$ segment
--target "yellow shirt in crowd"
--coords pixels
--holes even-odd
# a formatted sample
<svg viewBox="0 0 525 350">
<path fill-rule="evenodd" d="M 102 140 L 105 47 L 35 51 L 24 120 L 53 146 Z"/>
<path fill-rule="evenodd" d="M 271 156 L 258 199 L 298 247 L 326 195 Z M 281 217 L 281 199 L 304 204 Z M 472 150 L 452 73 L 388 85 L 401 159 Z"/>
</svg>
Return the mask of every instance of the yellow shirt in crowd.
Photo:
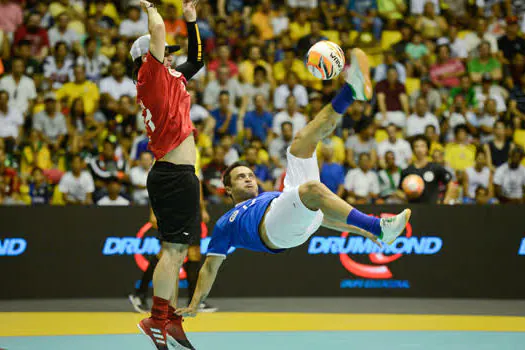
<svg viewBox="0 0 525 350">
<path fill-rule="evenodd" d="M 265 41 L 274 38 L 273 28 L 270 24 L 270 17 L 269 15 L 259 11 L 258 11 L 252 15 L 252 21 L 253 25 L 257 28 L 257 31 L 261 39 Z"/>
<path fill-rule="evenodd" d="M 445 161 L 452 169 L 457 170 L 463 171 L 470 167 L 474 166 L 476 149 L 474 145 L 466 145 L 454 143 L 450 143 L 445 146 Z"/>
<path fill-rule="evenodd" d="M 269 73 L 271 72 L 271 67 L 268 62 L 265 61 L 261 59 L 254 64 L 251 60 L 246 60 L 242 62 L 239 66 L 239 74 L 242 80 L 242 82 L 252 84 L 254 80 L 254 70 L 256 66 L 261 66 L 265 68 L 268 74 Z"/>
<path fill-rule="evenodd" d="M 53 165 L 52 163 L 50 151 L 47 146 L 42 146 L 35 151 L 31 146 L 27 146 L 23 148 L 21 160 L 20 169 L 21 174 L 29 175 L 34 167 L 32 165 L 34 161 L 35 166 L 44 170 L 51 169 Z"/>
<path fill-rule="evenodd" d="M 56 91 L 56 97 L 60 102 L 63 98 L 67 98 L 67 104 L 70 105 L 73 100 L 79 97 L 82 97 L 84 103 L 85 113 L 89 115 L 94 113 L 97 106 L 97 103 L 100 97 L 99 90 L 96 84 L 90 81 L 86 81 L 82 84 L 78 84 L 71 82 L 64 84 L 61 88 Z"/>
<path fill-rule="evenodd" d="M 346 154 L 345 147 L 343 139 L 337 136 L 333 135 L 330 137 L 331 145 L 333 148 L 333 161 L 336 163 L 340 164 L 344 164 L 344 163 L 346 159 Z M 318 159 L 322 159 L 322 145 L 320 141 L 317 146 L 316 150 Z"/>
<path fill-rule="evenodd" d="M 306 22 L 304 25 L 300 25 L 300 24 L 296 22 L 292 22 L 289 27 L 290 32 L 290 36 L 293 41 L 297 41 L 302 37 L 307 35 L 311 33 L 311 26 L 310 22 Z"/>
</svg>

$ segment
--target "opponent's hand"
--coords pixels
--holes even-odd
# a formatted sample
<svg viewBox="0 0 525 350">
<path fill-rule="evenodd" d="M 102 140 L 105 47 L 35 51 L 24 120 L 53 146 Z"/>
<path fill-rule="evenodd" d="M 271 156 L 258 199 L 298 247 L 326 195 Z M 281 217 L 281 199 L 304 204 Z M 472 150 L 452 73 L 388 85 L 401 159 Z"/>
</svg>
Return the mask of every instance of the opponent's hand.
<svg viewBox="0 0 525 350">
<path fill-rule="evenodd" d="M 208 223 L 210 221 L 210 217 L 208 212 L 204 207 L 201 211 L 202 220 L 204 223 Z"/>
<path fill-rule="evenodd" d="M 188 307 L 186 308 L 181 308 L 176 310 L 175 313 L 180 316 L 185 317 L 194 317 L 196 316 L 198 312 L 196 308 Z"/>
<path fill-rule="evenodd" d="M 183 0 L 182 3 L 183 14 L 186 21 L 189 22 L 195 22 L 197 18 L 196 6 L 199 0 Z"/>
<path fill-rule="evenodd" d="M 144 0 L 140 0 L 140 5 L 142 9 L 146 12 L 147 12 L 147 7 L 148 9 L 151 5 L 151 2 Z"/>
</svg>

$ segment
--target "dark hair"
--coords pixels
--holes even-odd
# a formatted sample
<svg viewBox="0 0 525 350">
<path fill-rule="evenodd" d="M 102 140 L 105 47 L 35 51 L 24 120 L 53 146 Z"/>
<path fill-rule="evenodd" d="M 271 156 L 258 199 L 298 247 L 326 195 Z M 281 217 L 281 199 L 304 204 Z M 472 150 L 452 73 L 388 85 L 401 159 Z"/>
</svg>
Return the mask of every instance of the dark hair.
<svg viewBox="0 0 525 350">
<path fill-rule="evenodd" d="M 292 122 L 288 121 L 284 121 L 286 122 L 281 123 L 280 128 L 281 126 L 281 131 L 285 125 L 290 125 L 290 128 L 291 126 L 293 130 L 293 126 Z"/>
<path fill-rule="evenodd" d="M 41 171 L 39 172 L 43 173 L 43 169 L 39 167 L 34 167 L 31 172 L 31 174 L 33 177 L 36 171 Z"/>
<path fill-rule="evenodd" d="M 426 125 L 425 129 L 425 133 L 428 128 L 434 129 L 432 130 L 435 132 L 437 131 L 435 126 L 433 124 L 430 124 Z"/>
<path fill-rule="evenodd" d="M 364 153 L 360 153 L 358 157 L 358 160 L 361 161 L 364 156 L 365 158 L 365 156 L 369 158 L 370 159 L 371 159 L 371 155 L 367 152 L 362 152 Z"/>
<path fill-rule="evenodd" d="M 230 97 L 229 91 L 225 90 L 221 90 L 219 94 L 219 98 L 220 97 L 224 95 L 228 95 L 226 96 Z"/>
<path fill-rule="evenodd" d="M 84 42 L 84 48 L 88 48 L 86 47 L 92 42 L 96 42 L 96 39 L 93 37 L 90 36 L 86 38 Z"/>
<path fill-rule="evenodd" d="M 17 45 L 18 47 L 23 46 L 31 46 L 32 44 L 33 43 L 29 40 L 25 39 L 21 40 L 20 40 Z"/>
<path fill-rule="evenodd" d="M 237 161 L 231 165 L 224 171 L 223 176 L 223 182 L 224 186 L 231 187 L 231 173 L 235 168 L 245 166 L 245 167 L 249 167 L 248 163 L 247 163 L 244 161 Z"/>
<path fill-rule="evenodd" d="M 505 129 L 507 125 L 505 121 L 501 119 L 499 119 L 495 121 L 494 126 L 495 128 L 496 124 L 502 124 Z"/>
<path fill-rule="evenodd" d="M 139 56 L 133 61 L 132 76 L 133 81 L 135 81 L 135 83 L 138 79 L 138 74 L 143 62 L 141 56 Z"/>
<path fill-rule="evenodd" d="M 249 150 L 253 150 L 257 151 L 256 147 L 250 144 L 251 145 L 246 146 L 244 150 L 245 155 L 248 151 Z"/>
<path fill-rule="evenodd" d="M 78 158 L 81 162 L 83 159 L 80 154 L 76 153 L 72 155 L 71 154 L 71 158 L 70 161 L 72 162 L 76 159 Z"/>
<path fill-rule="evenodd" d="M 486 155 L 485 151 L 483 147 L 480 146 L 476 148 L 475 158 L 479 157 L 477 156 L 481 154 L 482 154 L 486 156 Z"/>
<path fill-rule="evenodd" d="M 9 99 L 9 93 L 5 90 L 1 89 L 3 90 L 0 90 L 0 95 L 5 94 L 8 96 Z"/>
<path fill-rule="evenodd" d="M 411 145 L 414 150 L 415 143 L 419 141 L 422 141 L 426 143 L 428 149 L 430 150 L 431 145 L 430 140 L 424 135 L 420 134 L 415 136 L 414 137 L 411 142 Z"/>
<path fill-rule="evenodd" d="M 457 125 L 454 129 L 454 135 L 457 135 L 462 130 L 469 134 L 469 130 L 467 126 L 464 124 L 459 124 L 461 125 Z"/>
<path fill-rule="evenodd" d="M 259 65 L 254 68 L 254 75 L 260 72 L 266 76 L 267 72 L 265 68 L 262 66 Z"/>
<path fill-rule="evenodd" d="M 54 48 L 55 52 L 57 51 L 60 46 L 65 46 L 67 51 L 69 49 L 67 43 L 63 41 L 58 41 L 57 43 L 56 41 Z"/>
</svg>

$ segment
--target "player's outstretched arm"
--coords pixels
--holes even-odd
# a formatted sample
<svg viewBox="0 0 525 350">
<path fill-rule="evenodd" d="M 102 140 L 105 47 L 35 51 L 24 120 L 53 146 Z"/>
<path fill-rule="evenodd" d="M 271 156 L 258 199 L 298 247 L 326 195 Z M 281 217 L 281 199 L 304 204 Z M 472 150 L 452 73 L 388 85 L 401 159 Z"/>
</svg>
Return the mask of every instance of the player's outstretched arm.
<svg viewBox="0 0 525 350">
<path fill-rule="evenodd" d="M 177 71 L 183 74 L 187 81 L 190 79 L 204 66 L 202 42 L 200 36 L 198 26 L 196 22 L 197 17 L 196 6 L 198 0 L 183 0 L 183 12 L 187 27 L 188 37 L 188 57 L 186 62 L 176 67 Z"/>
<path fill-rule="evenodd" d="M 160 62 L 164 62 L 165 46 L 165 41 L 166 33 L 164 21 L 153 4 L 150 2 L 145 0 L 141 0 L 140 3 L 142 9 L 147 13 L 148 17 L 148 30 L 151 36 L 150 41 L 150 45 L 149 49 L 151 54 Z"/>
<path fill-rule="evenodd" d="M 371 240 L 380 247 L 382 247 L 381 242 L 379 242 L 378 237 L 370 233 L 355 226 L 333 220 L 325 216 L 323 219 L 322 226 L 339 232 L 348 232 L 363 236 Z"/>
<path fill-rule="evenodd" d="M 189 306 L 186 308 L 177 309 L 175 314 L 185 317 L 195 317 L 199 306 L 208 296 L 215 280 L 219 269 L 225 257 L 223 256 L 208 255 L 199 273 L 197 284 L 193 297 Z"/>
</svg>

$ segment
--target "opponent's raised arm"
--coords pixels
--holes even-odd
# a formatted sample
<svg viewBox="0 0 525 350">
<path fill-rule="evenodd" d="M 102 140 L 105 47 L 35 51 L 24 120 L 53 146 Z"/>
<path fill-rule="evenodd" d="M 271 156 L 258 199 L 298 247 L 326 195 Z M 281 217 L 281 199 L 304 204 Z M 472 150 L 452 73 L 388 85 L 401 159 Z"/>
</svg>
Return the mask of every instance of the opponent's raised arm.
<svg viewBox="0 0 525 350">
<path fill-rule="evenodd" d="M 148 17 L 148 30 L 151 36 L 149 49 L 151 54 L 160 62 L 164 62 L 165 50 L 165 46 L 166 34 L 165 25 L 163 20 L 161 16 L 158 12 L 154 4 L 148 1 L 142 0 L 140 2 L 141 8 L 147 13 Z"/>
<path fill-rule="evenodd" d="M 191 79 L 204 65 L 202 43 L 197 23 L 197 18 L 196 5 L 199 0 L 183 0 L 183 12 L 187 27 L 188 37 L 188 57 L 186 62 L 176 67 L 177 71 L 181 72 L 187 80 Z"/>
<path fill-rule="evenodd" d="M 177 309 L 176 314 L 185 317 L 196 317 L 198 306 L 206 299 L 210 292 L 217 275 L 217 273 L 221 265 L 225 258 L 225 256 L 208 255 L 199 273 L 197 284 L 193 297 L 189 306 L 186 308 Z"/>
</svg>

